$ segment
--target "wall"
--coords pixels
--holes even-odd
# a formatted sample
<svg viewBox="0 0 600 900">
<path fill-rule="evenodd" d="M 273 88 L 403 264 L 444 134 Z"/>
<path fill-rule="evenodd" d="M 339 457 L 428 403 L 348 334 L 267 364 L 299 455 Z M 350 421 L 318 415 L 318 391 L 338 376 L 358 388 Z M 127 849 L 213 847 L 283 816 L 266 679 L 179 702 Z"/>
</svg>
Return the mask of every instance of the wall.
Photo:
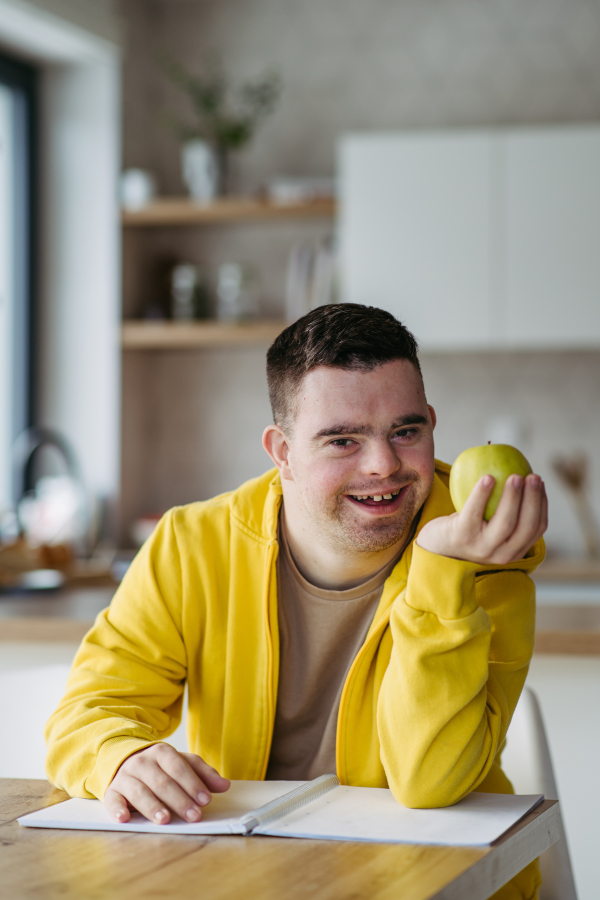
<svg viewBox="0 0 600 900">
<path fill-rule="evenodd" d="M 493 436 L 494 420 L 511 416 L 521 427 L 522 437 L 519 443 L 536 471 L 542 474 L 548 486 L 551 504 L 550 524 L 546 538 L 549 550 L 576 555 L 582 550 L 577 522 L 568 498 L 557 483 L 550 464 L 553 457 L 577 450 L 586 452 L 595 464 L 595 507 L 600 512 L 600 470 L 596 462 L 600 445 L 600 352 L 520 352 L 516 353 L 426 354 L 423 358 L 423 370 L 428 398 L 437 411 L 436 450 L 438 456 L 450 462 L 466 447 L 486 443 Z"/>
<path fill-rule="evenodd" d="M 271 463 L 261 447 L 261 433 L 270 420 L 264 368 L 266 346 L 242 350 L 126 353 L 124 368 L 124 471 L 130 474 L 123 487 L 127 513 L 152 512 L 231 489 L 268 468 Z M 428 398 L 437 410 L 436 454 L 451 463 L 461 450 L 487 441 L 496 417 L 514 416 L 523 428 L 523 448 L 534 467 L 547 481 L 551 497 L 551 519 L 547 539 L 550 550 L 576 555 L 582 547 L 573 509 L 551 472 L 551 457 L 577 448 L 597 459 L 600 435 L 600 353 L 537 352 L 533 353 L 451 354 L 425 354 L 422 360 Z M 595 467 L 596 508 L 600 510 L 599 473 Z"/>
<path fill-rule="evenodd" d="M 126 111 L 146 103 L 145 113 L 125 128 L 125 161 L 153 163 L 166 193 L 180 188 L 175 142 L 159 124 L 156 107 L 163 102 L 181 110 L 187 107 L 159 73 L 155 54 L 165 49 L 193 69 L 200 70 L 207 53 L 218 53 L 234 77 L 252 76 L 272 64 L 279 66 L 284 82 L 283 102 L 243 158 L 240 181 L 244 187 L 278 171 L 327 175 L 334 170 L 335 141 L 340 132 L 357 129 L 486 125 L 597 119 L 600 106 L 600 7 L 590 0 L 424 0 L 265 0 L 121 0 L 126 19 Z"/>
<path fill-rule="evenodd" d="M 123 0 L 121 6 L 126 21 L 124 163 L 154 168 L 163 193 L 182 193 L 177 143 L 160 122 L 160 109 L 185 111 L 186 105 L 158 70 L 157 52 L 167 50 L 194 70 L 215 50 L 234 77 L 251 77 L 273 63 L 280 68 L 285 86 L 281 105 L 236 164 L 236 187 L 249 190 L 273 173 L 328 175 L 334 171 L 336 137 L 347 130 L 513 124 L 597 120 L 600 109 L 600 6 L 590 0 L 407 0 L 401 2 L 342 0 Z M 124 517 L 228 489 L 269 464 L 256 442 L 268 417 L 261 351 L 237 353 L 183 354 L 126 355 L 124 495 Z M 600 353 L 447 354 L 425 357 L 424 368 L 429 396 L 438 409 L 438 454 L 450 461 L 463 447 L 486 440 L 492 417 L 516 414 L 525 428 L 525 451 L 547 479 L 553 508 L 549 542 L 563 552 L 578 553 L 581 546 L 573 513 L 548 468 L 551 455 L 583 448 L 596 460 L 600 443 L 597 394 L 600 372 Z M 306 234 L 306 226 L 247 227 L 155 234 L 146 249 L 149 254 L 175 252 L 201 262 L 211 272 L 226 257 L 255 259 L 263 269 L 265 314 L 281 309 L 286 254 L 290 243 Z M 136 380 L 148 387 L 140 408 L 133 410 L 128 387 Z M 600 469 L 594 463 L 595 503 L 600 512 Z M 233 444 L 219 429 L 239 421 Z M 161 439 L 149 455 L 145 449 L 160 431 Z M 154 384 L 167 404 L 156 406 Z"/>
</svg>

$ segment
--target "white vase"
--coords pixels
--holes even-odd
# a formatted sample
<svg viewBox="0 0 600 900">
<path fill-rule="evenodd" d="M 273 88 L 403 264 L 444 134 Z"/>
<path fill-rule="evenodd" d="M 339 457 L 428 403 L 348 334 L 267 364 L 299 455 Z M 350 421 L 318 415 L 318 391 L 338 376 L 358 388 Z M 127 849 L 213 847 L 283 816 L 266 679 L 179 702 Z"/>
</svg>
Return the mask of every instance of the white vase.
<svg viewBox="0 0 600 900">
<path fill-rule="evenodd" d="M 182 165 L 183 179 L 188 188 L 191 197 L 198 202 L 209 202 L 217 196 L 219 174 L 216 156 L 212 147 L 208 142 L 200 139 L 191 139 L 182 146 Z"/>
</svg>

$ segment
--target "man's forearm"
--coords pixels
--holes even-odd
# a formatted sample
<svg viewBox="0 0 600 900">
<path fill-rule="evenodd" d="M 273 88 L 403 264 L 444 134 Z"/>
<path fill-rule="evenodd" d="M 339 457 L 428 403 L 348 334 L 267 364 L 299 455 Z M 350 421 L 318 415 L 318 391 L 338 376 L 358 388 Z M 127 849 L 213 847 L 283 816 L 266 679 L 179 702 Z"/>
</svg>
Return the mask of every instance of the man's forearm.
<svg viewBox="0 0 600 900">
<path fill-rule="evenodd" d="M 407 589 L 394 605 L 390 622 L 394 646 L 379 698 L 378 727 L 383 765 L 394 796 L 405 805 L 417 807 L 444 806 L 454 803 L 481 783 L 491 768 L 524 683 L 533 646 L 534 594 L 532 583 L 521 571 L 476 576 L 476 565 L 440 557 L 415 546 Z"/>
</svg>

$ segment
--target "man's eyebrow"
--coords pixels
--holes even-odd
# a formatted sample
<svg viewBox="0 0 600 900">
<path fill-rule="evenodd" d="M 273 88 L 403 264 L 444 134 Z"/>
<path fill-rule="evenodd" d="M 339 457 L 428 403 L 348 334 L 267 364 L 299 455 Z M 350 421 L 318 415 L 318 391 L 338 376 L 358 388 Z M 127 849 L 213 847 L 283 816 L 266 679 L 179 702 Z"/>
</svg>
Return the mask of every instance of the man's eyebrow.
<svg viewBox="0 0 600 900">
<path fill-rule="evenodd" d="M 414 413 L 416 414 L 411 414 L 401 417 L 393 423 L 392 427 L 395 428 L 411 425 L 420 424 L 428 424 L 428 418 L 424 415 Z"/>
<path fill-rule="evenodd" d="M 362 435 L 369 435 L 373 433 L 373 429 L 369 426 L 353 424 L 354 423 L 337 423 L 332 426 L 321 430 L 315 434 L 314 440 L 325 437 L 353 434 Z M 397 419 L 392 423 L 391 428 L 395 429 L 411 425 L 422 424 L 427 424 L 428 420 L 424 415 L 415 413 L 406 415 Z"/>
<path fill-rule="evenodd" d="M 315 434 L 314 438 L 334 436 L 349 434 L 360 434 L 367 435 L 372 433 L 373 429 L 369 426 L 346 423 L 340 423 L 321 430 Z"/>
</svg>

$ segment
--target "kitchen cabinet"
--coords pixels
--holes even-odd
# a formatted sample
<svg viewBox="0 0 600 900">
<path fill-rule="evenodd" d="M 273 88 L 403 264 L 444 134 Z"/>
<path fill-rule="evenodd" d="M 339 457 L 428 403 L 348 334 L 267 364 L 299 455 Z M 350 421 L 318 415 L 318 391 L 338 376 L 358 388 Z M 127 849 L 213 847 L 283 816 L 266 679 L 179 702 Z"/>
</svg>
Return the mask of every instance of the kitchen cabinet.
<svg viewBox="0 0 600 900">
<path fill-rule="evenodd" d="M 588 126 L 349 135 L 341 141 L 339 158 L 342 201 L 340 215 L 342 289 L 345 300 L 385 307 L 415 332 L 424 350 L 599 347 L 600 341 L 600 126 Z"/>
<path fill-rule="evenodd" d="M 356 135 L 343 140 L 339 159 L 342 193 L 340 216 L 342 290 L 345 301 L 383 307 L 393 313 L 417 335 L 424 348 L 468 348 L 491 344 L 494 335 L 492 205 L 493 140 L 488 133 L 462 133 Z"/>
<path fill-rule="evenodd" d="M 598 346 L 600 340 L 600 127 L 591 126 L 576 128 L 550 128 L 508 133 L 505 139 L 506 192 L 506 339 L 511 346 Z"/>
</svg>

